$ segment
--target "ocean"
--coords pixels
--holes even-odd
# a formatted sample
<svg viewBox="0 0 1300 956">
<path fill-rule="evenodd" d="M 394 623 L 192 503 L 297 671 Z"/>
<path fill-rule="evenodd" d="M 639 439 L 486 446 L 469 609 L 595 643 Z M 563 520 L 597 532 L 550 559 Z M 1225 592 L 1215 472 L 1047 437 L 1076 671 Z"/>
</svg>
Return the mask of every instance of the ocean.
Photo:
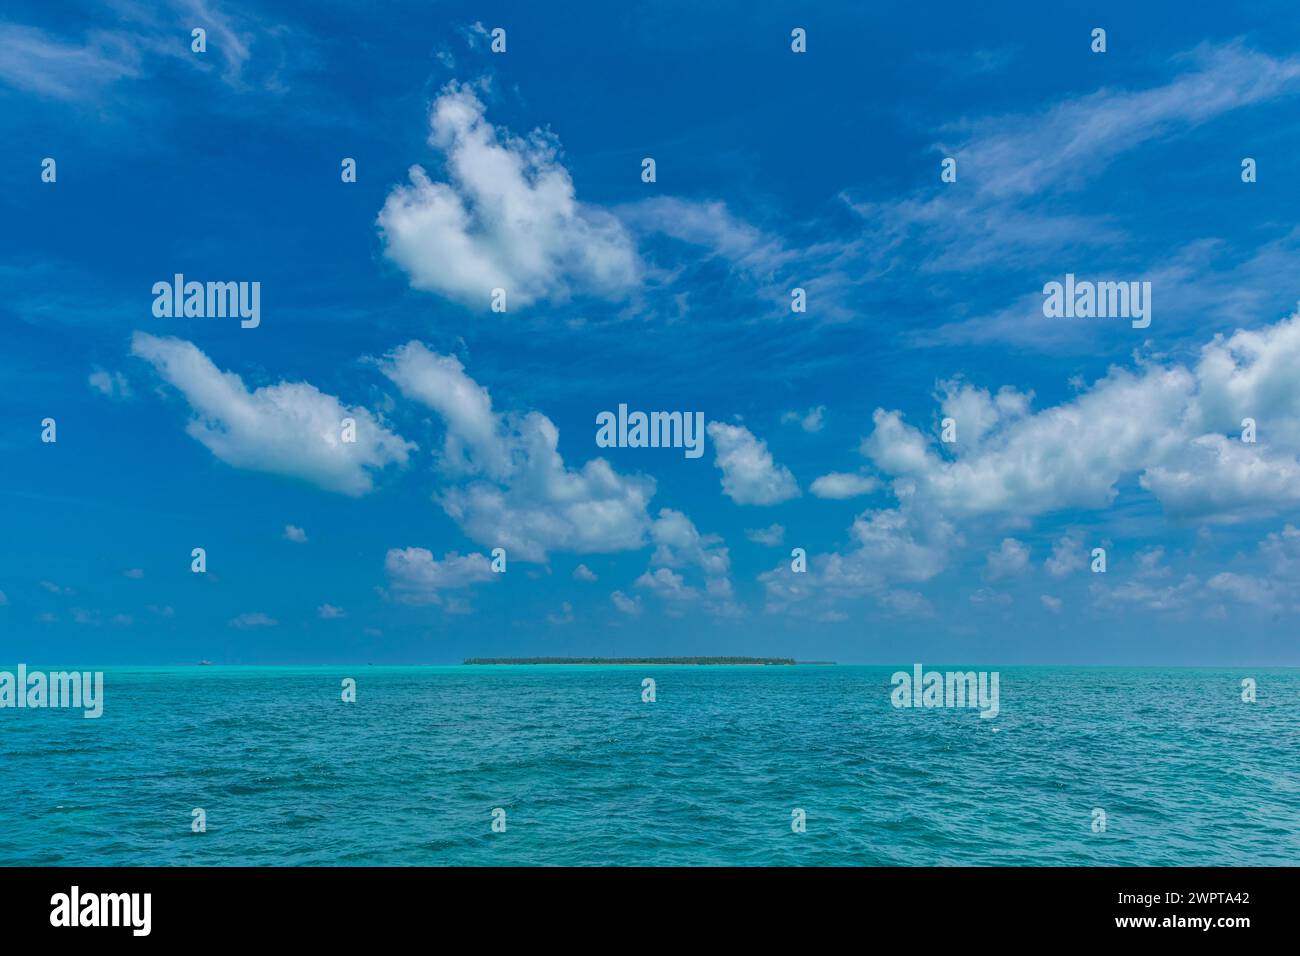
<svg viewBox="0 0 1300 956">
<path fill-rule="evenodd" d="M 936 668 L 1000 671 L 1000 710 L 992 720 L 969 708 L 895 708 L 890 675 L 911 665 L 891 666 L 385 666 L 105 668 L 103 717 L 85 720 L 80 710 L 0 709 L 0 865 L 901 865 L 1300 865 L 1300 670 L 1037 667 Z M 1257 680 L 1258 701 L 1243 703 L 1241 681 Z M 340 700 L 343 679 L 356 679 L 356 702 Z M 203 809 L 207 832 L 192 832 L 195 809 Z M 641 699 L 646 677 L 654 679 L 655 701 Z M 805 833 L 791 826 L 802 809 Z"/>
</svg>

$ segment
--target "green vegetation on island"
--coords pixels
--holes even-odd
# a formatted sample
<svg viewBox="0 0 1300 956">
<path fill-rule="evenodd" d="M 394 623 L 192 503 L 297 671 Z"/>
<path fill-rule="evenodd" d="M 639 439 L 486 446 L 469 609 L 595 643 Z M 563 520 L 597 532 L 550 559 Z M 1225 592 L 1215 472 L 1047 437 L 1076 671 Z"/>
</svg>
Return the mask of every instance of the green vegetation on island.
<svg viewBox="0 0 1300 956">
<path fill-rule="evenodd" d="M 604 658 L 564 657 L 522 657 L 518 658 L 468 658 L 463 663 L 467 665 L 694 665 L 795 665 L 796 661 L 790 658 L 724 657 Z"/>
</svg>

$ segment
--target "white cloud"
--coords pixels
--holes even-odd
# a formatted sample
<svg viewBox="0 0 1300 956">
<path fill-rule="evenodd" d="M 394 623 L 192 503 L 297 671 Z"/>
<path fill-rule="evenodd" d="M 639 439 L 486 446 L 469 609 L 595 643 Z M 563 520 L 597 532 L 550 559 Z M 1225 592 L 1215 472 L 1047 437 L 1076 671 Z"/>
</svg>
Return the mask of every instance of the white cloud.
<svg viewBox="0 0 1300 956">
<path fill-rule="evenodd" d="M 1063 602 L 1058 598 L 1054 596 L 1045 594 L 1040 596 L 1040 600 L 1042 604 L 1046 609 L 1055 614 L 1061 613 L 1063 606 Z"/>
<path fill-rule="evenodd" d="M 1076 399 L 1032 415 L 1004 417 L 987 430 L 977 448 L 967 453 L 953 448 L 957 458 L 941 459 L 934 441 L 903 421 L 900 413 L 877 408 L 872 417 L 876 427 L 863 444 L 863 452 L 885 473 L 908 479 L 917 499 L 946 514 L 961 516 L 1006 513 L 1029 516 L 1069 507 L 1100 508 L 1112 503 L 1118 478 L 1146 461 L 1159 460 L 1180 440 L 1174 427 L 1186 409 L 1193 380 L 1186 368 L 1149 369 L 1138 375 L 1118 369 Z"/>
<path fill-rule="evenodd" d="M 670 613 L 678 613 L 685 604 L 700 604 L 709 613 L 720 616 L 738 616 L 741 612 L 733 599 L 732 585 L 728 575 L 730 568 L 729 552 L 717 535 L 701 535 L 691 520 L 679 512 L 664 507 L 651 528 L 651 538 L 656 547 L 651 558 L 651 564 L 661 566 L 643 574 L 634 584 L 655 594 L 670 606 Z M 682 574 L 674 573 L 673 568 L 694 572 L 703 579 L 702 587 L 690 586 Z"/>
<path fill-rule="evenodd" d="M 0 591 L 0 607 L 9 605 L 9 600 L 3 591 Z"/>
<path fill-rule="evenodd" d="M 1293 315 L 1273 325 L 1213 338 L 1194 363 L 1162 365 L 1142 360 L 1134 371 L 1116 368 L 1073 399 L 1036 413 L 1029 411 L 1029 396 L 1003 387 L 996 395 L 962 386 L 948 391 L 945 409 L 965 408 L 958 412 L 958 436 L 965 431 L 974 440 L 949 447 L 903 421 L 901 413 L 878 408 L 873 415 L 874 431 L 862 442 L 862 452 L 917 504 L 953 517 L 1008 515 L 1021 519 L 1068 508 L 1101 509 L 1112 505 L 1120 480 L 1133 475 L 1174 516 L 1221 523 L 1268 516 L 1300 505 L 1300 378 L 1286 372 L 1300 362 L 1300 317 Z M 1241 442 L 1242 420 L 1256 418 L 1262 431 L 1257 443 Z"/>
<path fill-rule="evenodd" d="M 92 388 L 111 399 L 117 401 L 129 399 L 132 395 L 132 390 L 129 382 L 121 372 L 112 372 L 96 367 L 88 378 L 88 383 Z"/>
<path fill-rule="evenodd" d="M 824 426 L 824 418 L 825 406 L 821 405 L 810 409 L 805 414 L 794 411 L 788 411 L 782 414 L 781 423 L 798 423 L 803 430 L 810 433 L 820 432 Z"/>
<path fill-rule="evenodd" d="M 1054 577 L 1062 577 L 1081 570 L 1087 566 L 1088 562 L 1084 542 L 1081 536 L 1073 532 L 1059 538 L 1053 545 L 1052 555 L 1044 562 L 1045 569 Z"/>
<path fill-rule="evenodd" d="M 1282 531 L 1271 533 L 1260 544 L 1259 549 L 1262 555 L 1267 559 L 1270 571 L 1275 577 L 1290 578 L 1300 577 L 1300 529 L 1288 523 Z"/>
<path fill-rule="evenodd" d="M 611 600 L 619 612 L 629 615 L 637 615 L 641 613 L 641 604 L 639 598 L 629 597 L 621 591 L 614 591 L 611 595 Z"/>
<path fill-rule="evenodd" d="M 434 353 L 418 341 L 412 341 L 391 352 L 380 365 L 382 372 L 397 385 L 405 397 L 419 402 L 436 411 L 447 425 L 440 467 L 446 472 L 457 475 L 481 472 L 498 479 L 508 473 L 511 465 L 511 448 L 500 417 L 493 410 L 489 391 L 467 375 L 460 360 L 453 356 Z"/>
<path fill-rule="evenodd" d="M 731 582 L 725 577 L 709 578 L 702 589 L 688 584 L 683 576 L 667 568 L 661 568 L 643 573 L 635 582 L 635 586 L 655 595 L 664 602 L 670 615 L 678 616 L 694 606 L 702 606 L 705 611 L 714 615 L 732 617 L 741 615 L 740 608 L 734 603 Z"/>
<path fill-rule="evenodd" d="M 765 232 L 733 215 L 724 203 L 715 201 L 698 201 L 662 196 L 645 200 L 622 207 L 619 212 L 625 220 L 642 230 L 661 233 L 677 240 L 706 248 L 757 279 L 771 279 L 777 271 L 799 258 L 799 253 L 787 247 L 780 237 Z"/>
<path fill-rule="evenodd" d="M 715 465 L 723 472 L 722 485 L 724 493 L 738 504 L 771 505 L 799 496 L 799 489 L 791 472 L 783 466 L 776 465 L 764 441 L 757 438 L 745 427 L 712 422 L 707 425 L 707 432 L 715 445 Z"/>
<path fill-rule="evenodd" d="M 471 87 L 453 82 L 443 89 L 431 108 L 429 143 L 443 155 L 450 182 L 434 182 L 419 165 L 409 168 L 410 184 L 394 188 L 377 218 L 388 256 L 410 275 L 411 284 L 486 310 L 492 288 L 506 288 L 511 308 L 545 298 L 562 300 L 578 291 L 617 299 L 639 283 L 641 267 L 635 248 L 623 225 L 609 213 L 578 202 L 570 175 L 557 159 L 558 147 L 552 138 L 538 130 L 523 140 L 493 126 L 485 117 L 485 107 Z"/>
<path fill-rule="evenodd" d="M 1292 454 L 1283 455 L 1216 434 L 1199 436 L 1161 463 L 1151 465 L 1140 478 L 1141 484 L 1157 496 L 1169 513 L 1183 517 L 1225 522 L 1272 514 L 1300 503 L 1300 464 Z"/>
<path fill-rule="evenodd" d="M 239 629 L 250 629 L 274 626 L 278 624 L 276 620 L 261 612 L 252 612 L 239 615 L 228 622 L 230 626 Z"/>
<path fill-rule="evenodd" d="M 893 589 L 882 593 L 879 597 L 880 604 L 888 610 L 900 616 L 917 617 L 930 617 L 934 615 L 934 610 L 929 601 L 919 592 L 907 590 Z"/>
<path fill-rule="evenodd" d="M 1023 573 L 1028 564 L 1030 551 L 1027 546 L 1013 538 L 1005 538 L 997 550 L 989 553 L 986 560 L 986 575 L 991 581 L 1006 577 L 1015 577 Z"/>
<path fill-rule="evenodd" d="M 1100 576 L 1089 585 L 1094 598 L 1100 606 L 1135 605 L 1151 611 L 1175 611 L 1185 608 L 1191 601 L 1204 593 L 1203 587 L 1193 575 L 1186 575 L 1179 584 L 1153 584 L 1150 579 L 1136 577 L 1103 583 Z"/>
<path fill-rule="evenodd" d="M 50 98 L 71 101 L 91 99 L 118 80 L 151 79 L 167 61 L 181 61 L 189 68 L 206 72 L 221 64 L 223 81 L 235 89 L 244 89 L 243 69 L 250 60 L 255 28 L 259 44 L 273 72 L 259 78 L 263 88 L 276 92 L 283 88 L 278 77 L 294 50 L 279 40 L 286 31 L 277 25 L 260 23 L 242 16 L 239 22 L 206 0 L 172 0 L 159 4 L 113 3 L 113 22 L 121 29 L 90 29 L 81 40 L 68 40 L 37 28 L 0 22 L 0 82 Z M 208 53 L 199 56 L 191 53 L 189 30 L 200 25 L 207 31 Z"/>
<path fill-rule="evenodd" d="M 327 603 L 320 606 L 317 610 L 319 618 L 323 620 L 329 620 L 340 619 L 346 617 L 346 612 L 342 609 Z"/>
<path fill-rule="evenodd" d="M 308 540 L 305 530 L 291 524 L 287 524 L 284 529 L 283 535 L 284 539 L 296 543 L 306 543 Z"/>
<path fill-rule="evenodd" d="M 795 574 L 787 560 L 758 577 L 766 589 L 766 605 L 768 612 L 780 612 L 807 605 L 828 614 L 836 601 L 871 596 L 895 612 L 910 604 L 913 613 L 922 613 L 922 605 L 893 587 L 901 583 L 917 584 L 932 579 L 944 569 L 948 554 L 962 542 L 952 524 L 931 514 L 919 514 L 907 508 L 867 511 L 857 517 L 850 531 L 857 547 L 850 551 L 810 555 L 807 571 Z"/>
<path fill-rule="evenodd" d="M 505 547 L 510 554 L 527 561 L 543 561 L 551 550 L 596 554 L 642 548 L 651 521 L 646 507 L 656 488 L 652 477 L 619 475 L 603 458 L 591 459 L 580 469 L 568 469 L 558 451 L 558 429 L 540 412 L 503 414 L 493 411 L 488 392 L 467 376 L 458 361 L 429 352 L 420 342 L 410 342 L 390 354 L 380 368 L 406 395 L 436 410 L 448 430 L 440 466 L 449 478 L 471 479 L 467 485 L 449 487 L 437 496 L 443 508 L 472 539 L 490 547 Z"/>
<path fill-rule="evenodd" d="M 785 529 L 782 525 L 775 523 L 765 528 L 747 530 L 746 535 L 752 542 L 767 546 L 779 546 L 784 539 Z"/>
<path fill-rule="evenodd" d="M 698 566 L 707 576 L 726 575 L 730 569 L 729 551 L 722 543 L 722 539 L 715 535 L 701 535 L 689 518 L 683 513 L 664 507 L 651 527 L 651 539 L 656 547 L 651 559 L 652 563 L 669 567 Z"/>
<path fill-rule="evenodd" d="M 126 577 L 137 580 L 144 578 L 144 573 L 143 569 L 137 568 L 132 568 L 123 572 Z"/>
<path fill-rule="evenodd" d="M 1211 589 L 1221 592 L 1242 603 L 1268 609 L 1276 607 L 1278 603 L 1278 597 L 1270 581 L 1256 577 L 1230 572 L 1223 572 L 1211 577 L 1207 583 Z"/>
<path fill-rule="evenodd" d="M 1066 243 L 1109 241 L 1115 234 L 1107 222 L 1064 214 L 1034 203 L 1040 198 L 1076 188 L 1103 172 L 1114 159 L 1154 139 L 1175 135 L 1244 107 L 1300 91 L 1300 58 L 1277 59 L 1232 43 L 1215 47 L 1208 44 L 1175 59 L 1184 70 L 1163 84 L 1135 90 L 1108 88 L 1064 99 L 1040 111 L 963 121 L 945 132 L 949 141 L 934 144 L 939 154 L 956 158 L 962 180 L 970 186 L 961 190 L 927 190 L 887 202 L 849 202 L 878 231 L 868 245 L 896 257 L 898 245 L 914 237 L 943 253 L 926 258 L 926 269 L 973 269 L 1015 256 L 1022 264 L 1056 252 Z"/>
<path fill-rule="evenodd" d="M 838 472 L 820 476 L 811 483 L 810 490 L 814 496 L 825 499 L 842 500 L 867 494 L 873 491 L 879 486 L 879 482 L 871 476 L 858 474 Z"/>
<path fill-rule="evenodd" d="M 137 77 L 141 72 L 141 56 L 133 41 L 125 35 L 100 32 L 88 37 L 83 46 L 67 43 L 39 29 L 15 24 L 0 24 L 0 81 L 20 89 L 56 99 L 73 100 L 85 97 L 102 86 L 119 79 Z"/>
<path fill-rule="evenodd" d="M 1136 574 L 1140 577 L 1154 578 L 1167 576 L 1171 573 L 1169 568 L 1163 564 L 1164 550 L 1163 546 L 1154 546 L 1142 550 L 1135 557 L 1135 561 L 1138 567 Z"/>
<path fill-rule="evenodd" d="M 594 582 L 599 579 L 596 574 L 584 564 L 579 564 L 574 570 L 572 575 L 575 580 L 586 582 Z"/>
<path fill-rule="evenodd" d="M 989 391 L 955 380 L 939 383 L 942 393 L 941 409 L 944 417 L 952 419 L 955 425 L 955 445 L 963 451 L 973 450 L 979 446 L 987 433 L 995 427 L 1024 416 L 1028 412 L 1033 394 L 1019 392 L 1005 385 L 994 396 Z"/>
<path fill-rule="evenodd" d="M 971 132 L 967 143 L 955 152 L 959 165 L 979 193 L 990 200 L 1005 199 L 1039 191 L 1049 184 L 1079 185 L 1084 178 L 1095 175 L 1112 159 L 1150 140 L 1212 120 L 1226 112 L 1300 90 L 1300 59 L 1277 60 L 1234 43 L 1216 47 L 1205 46 L 1182 58 L 1193 66 L 1164 85 L 1134 91 L 1106 89 L 1064 101 L 1041 113 L 999 117 L 965 127 Z"/>
<path fill-rule="evenodd" d="M 559 613 L 548 614 L 547 619 L 548 623 L 552 625 L 564 625 L 572 623 L 574 619 L 573 608 L 570 602 L 564 601 L 561 605 Z"/>
<path fill-rule="evenodd" d="M 456 552 L 448 553 L 441 561 L 435 560 L 429 549 L 409 547 L 405 549 L 391 549 L 386 553 L 385 568 L 393 597 L 403 603 L 419 605 L 444 603 L 444 592 L 463 589 L 492 579 L 491 562 L 482 554 L 468 554 L 463 556 Z"/>
<path fill-rule="evenodd" d="M 1210 577 L 1206 584 L 1211 591 L 1223 598 L 1273 614 L 1300 612 L 1300 592 L 1296 588 L 1300 582 L 1300 530 L 1288 523 L 1281 531 L 1269 533 L 1259 544 L 1253 556 L 1238 555 L 1238 560 L 1247 562 L 1247 566 L 1239 571 L 1225 571 Z"/>
<path fill-rule="evenodd" d="M 218 458 L 233 466 L 304 479 L 331 491 L 359 497 L 373 488 L 372 473 L 392 464 L 405 465 L 409 451 L 417 447 L 385 428 L 365 407 L 349 407 L 307 383 L 282 383 L 249 391 L 238 374 L 220 371 L 199 348 L 181 339 L 157 337 L 137 331 L 132 340 L 132 354 L 151 363 L 163 378 L 182 393 L 195 413 L 185 430 Z M 343 442 L 341 422 L 348 417 L 355 421 L 356 442 Z"/>
</svg>

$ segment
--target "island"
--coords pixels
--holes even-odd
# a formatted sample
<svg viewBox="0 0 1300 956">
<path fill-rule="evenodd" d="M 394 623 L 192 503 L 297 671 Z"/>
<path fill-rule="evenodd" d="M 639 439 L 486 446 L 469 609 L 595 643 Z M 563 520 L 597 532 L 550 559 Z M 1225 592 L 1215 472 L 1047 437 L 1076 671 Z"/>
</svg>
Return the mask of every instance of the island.
<svg viewBox="0 0 1300 956">
<path fill-rule="evenodd" d="M 796 660 L 789 658 L 730 657 L 597 658 L 569 657 L 522 657 L 518 658 L 471 658 L 463 660 L 465 665 L 630 665 L 647 666 L 670 665 L 796 665 Z"/>
</svg>

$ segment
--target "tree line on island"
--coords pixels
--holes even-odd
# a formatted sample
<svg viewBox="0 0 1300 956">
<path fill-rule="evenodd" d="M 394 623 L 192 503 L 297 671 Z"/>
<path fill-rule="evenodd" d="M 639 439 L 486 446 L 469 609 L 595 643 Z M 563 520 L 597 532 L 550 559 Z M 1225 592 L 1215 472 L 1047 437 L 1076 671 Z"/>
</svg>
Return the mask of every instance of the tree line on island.
<svg viewBox="0 0 1300 956">
<path fill-rule="evenodd" d="M 791 658 L 733 657 L 722 656 L 718 657 L 642 657 L 620 658 L 582 657 L 528 657 L 506 658 L 471 658 L 463 660 L 466 665 L 658 665 L 793 665 L 798 662 Z"/>
</svg>

